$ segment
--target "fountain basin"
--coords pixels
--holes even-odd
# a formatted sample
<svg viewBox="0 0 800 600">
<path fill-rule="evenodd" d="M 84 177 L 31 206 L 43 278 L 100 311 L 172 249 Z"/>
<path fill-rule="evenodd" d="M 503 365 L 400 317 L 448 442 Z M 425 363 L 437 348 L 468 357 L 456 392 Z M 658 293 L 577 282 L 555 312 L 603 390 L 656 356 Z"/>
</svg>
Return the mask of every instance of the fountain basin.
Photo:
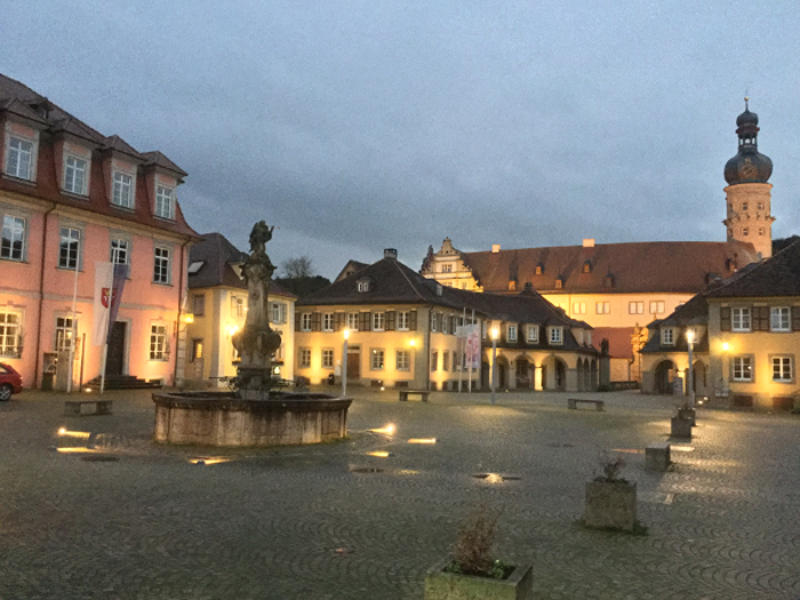
<svg viewBox="0 0 800 600">
<path fill-rule="evenodd" d="M 175 392 L 171 393 L 154 393 L 152 397 L 155 404 L 154 438 L 156 442 L 175 444 L 189 444 L 227 447 L 311 444 L 345 438 L 347 412 L 352 400 L 320 393 L 270 392 L 268 399 L 241 399 L 233 392 Z"/>
</svg>

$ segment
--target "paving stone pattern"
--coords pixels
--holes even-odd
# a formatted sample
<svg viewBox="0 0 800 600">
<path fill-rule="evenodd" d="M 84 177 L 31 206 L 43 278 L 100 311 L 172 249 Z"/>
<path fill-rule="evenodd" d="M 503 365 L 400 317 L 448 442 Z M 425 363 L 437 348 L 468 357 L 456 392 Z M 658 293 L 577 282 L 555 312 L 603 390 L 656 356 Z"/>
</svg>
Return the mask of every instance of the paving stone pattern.
<svg viewBox="0 0 800 600">
<path fill-rule="evenodd" d="M 152 443 L 153 407 L 147 392 L 112 392 L 114 415 L 95 417 L 63 417 L 63 394 L 25 392 L 0 407 L 0 600 L 229 599 L 325 600 L 422 598 L 424 571 L 448 554 L 462 518 L 481 502 L 501 511 L 497 554 L 508 562 L 533 562 L 536 599 L 654 599 L 799 600 L 800 592 L 800 417 L 701 410 L 693 442 L 673 445 L 673 468 L 664 474 L 644 471 L 644 447 L 667 437 L 673 400 L 630 392 L 602 395 L 607 411 L 567 410 L 566 396 L 555 394 L 501 394 L 493 407 L 487 395 L 432 394 L 429 403 L 397 402 L 396 394 L 355 390 L 347 441 L 312 447 L 228 450 L 161 446 Z M 584 483 L 597 471 L 600 450 L 619 450 L 628 462 L 622 475 L 638 482 L 640 520 L 649 528 L 644 537 L 582 528 Z M 88 440 L 55 435 L 60 426 L 92 433 L 93 453 L 58 453 L 54 447 L 85 446 Z M 394 436 L 368 431 L 395 422 Z M 436 438 L 437 444 L 408 444 L 408 438 Z M 391 453 L 386 459 L 366 454 L 376 449 Z M 475 474 L 507 474 L 506 481 Z M 213 456 L 223 456 L 230 461 L 212 465 Z"/>
</svg>

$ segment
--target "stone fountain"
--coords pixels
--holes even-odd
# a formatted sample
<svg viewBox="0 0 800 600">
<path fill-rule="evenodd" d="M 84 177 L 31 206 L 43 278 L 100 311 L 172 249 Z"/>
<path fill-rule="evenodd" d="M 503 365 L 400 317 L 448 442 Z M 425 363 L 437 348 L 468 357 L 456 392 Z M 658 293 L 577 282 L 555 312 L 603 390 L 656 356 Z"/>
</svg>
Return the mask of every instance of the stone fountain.
<svg viewBox="0 0 800 600">
<path fill-rule="evenodd" d="M 155 413 L 154 437 L 157 442 L 235 447 L 240 446 L 265 446 L 319 443 L 346 437 L 346 419 L 351 400 L 320 393 L 296 393 L 276 390 L 271 368 L 271 356 L 281 345 L 281 335 L 269 327 L 269 284 L 274 267 L 266 253 L 266 243 L 271 239 L 273 229 L 262 220 L 254 226 L 250 236 L 250 254 L 242 269 L 248 290 L 248 310 L 244 328 L 232 340 L 241 358 L 234 392 L 178 392 L 154 393 Z"/>
</svg>

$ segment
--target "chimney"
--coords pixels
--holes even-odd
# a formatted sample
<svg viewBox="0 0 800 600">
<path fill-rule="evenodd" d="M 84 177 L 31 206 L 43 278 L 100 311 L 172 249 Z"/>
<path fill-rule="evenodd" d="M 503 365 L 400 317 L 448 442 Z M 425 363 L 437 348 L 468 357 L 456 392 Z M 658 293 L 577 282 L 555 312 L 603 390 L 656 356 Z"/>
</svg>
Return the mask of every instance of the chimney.
<svg viewBox="0 0 800 600">
<path fill-rule="evenodd" d="M 499 253 L 501 248 L 501 245 L 499 244 L 492 244 L 491 248 L 491 252 L 494 253 Z"/>
<path fill-rule="evenodd" d="M 591 248 L 595 247 L 595 239 L 593 238 L 584 238 L 582 242 L 582 246 L 585 248 Z"/>
<path fill-rule="evenodd" d="M 387 259 L 392 259 L 396 260 L 398 256 L 398 252 L 397 249 L 393 248 L 388 248 L 384 249 L 384 258 Z"/>
</svg>

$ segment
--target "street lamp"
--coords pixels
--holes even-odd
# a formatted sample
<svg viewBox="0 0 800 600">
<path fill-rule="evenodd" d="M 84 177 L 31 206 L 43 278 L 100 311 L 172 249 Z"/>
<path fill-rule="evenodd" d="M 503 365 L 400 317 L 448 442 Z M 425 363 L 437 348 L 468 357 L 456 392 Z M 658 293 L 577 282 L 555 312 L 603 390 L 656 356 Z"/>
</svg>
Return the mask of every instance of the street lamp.
<svg viewBox="0 0 800 600">
<path fill-rule="evenodd" d="M 499 331 L 497 327 L 491 327 L 490 334 L 492 341 L 492 361 L 491 368 L 492 372 L 491 377 L 491 403 L 495 405 L 495 398 L 497 382 L 496 357 L 497 342 Z"/>
<path fill-rule="evenodd" d="M 695 339 L 695 333 L 693 329 L 687 329 L 686 333 L 686 337 L 688 348 L 688 354 L 689 366 L 688 375 L 689 407 L 694 410 L 695 407 L 695 396 L 693 370 L 693 346 Z"/>
<path fill-rule="evenodd" d="M 347 383 L 347 371 L 348 349 L 348 341 L 350 333 L 349 327 L 343 330 L 343 346 L 341 374 L 342 380 L 342 397 L 346 397 Z"/>
</svg>

